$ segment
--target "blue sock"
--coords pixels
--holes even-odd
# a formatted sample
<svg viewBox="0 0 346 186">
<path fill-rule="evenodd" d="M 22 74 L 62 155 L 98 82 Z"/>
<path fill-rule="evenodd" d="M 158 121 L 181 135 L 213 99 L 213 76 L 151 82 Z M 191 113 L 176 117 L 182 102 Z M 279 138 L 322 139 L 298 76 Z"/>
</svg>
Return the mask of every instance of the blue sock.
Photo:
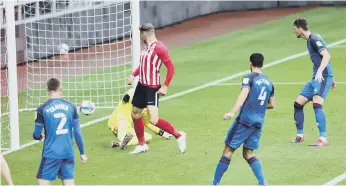
<svg viewBox="0 0 346 186">
<path fill-rule="evenodd" d="M 251 167 L 254 174 L 258 180 L 260 186 L 261 185 L 265 185 L 265 181 L 261 165 L 259 160 L 256 159 L 256 157 L 253 157 L 248 160 L 247 160 L 250 166 Z"/>
<path fill-rule="evenodd" d="M 315 112 L 315 117 L 317 125 L 318 123 L 318 128 L 320 133 L 320 137 L 326 137 L 326 119 L 325 114 L 323 110 L 322 105 L 321 105 L 317 103 L 313 103 L 313 107 Z"/>
<path fill-rule="evenodd" d="M 304 126 L 303 127 L 304 121 L 304 116 L 303 107 L 305 107 L 301 105 L 296 102 L 294 104 L 294 118 L 296 125 L 297 130 L 297 134 L 303 134 L 303 130 Z"/>
<path fill-rule="evenodd" d="M 231 159 L 225 156 L 222 156 L 216 168 L 214 176 L 213 185 L 219 185 L 221 179 L 225 171 L 228 169 Z"/>
</svg>

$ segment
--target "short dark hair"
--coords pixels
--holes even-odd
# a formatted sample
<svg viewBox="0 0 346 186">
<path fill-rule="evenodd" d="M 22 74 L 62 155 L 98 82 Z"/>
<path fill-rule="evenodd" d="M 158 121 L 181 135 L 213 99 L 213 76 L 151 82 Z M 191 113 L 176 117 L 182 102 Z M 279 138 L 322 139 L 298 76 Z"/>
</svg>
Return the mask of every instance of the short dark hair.
<svg viewBox="0 0 346 186">
<path fill-rule="evenodd" d="M 250 57 L 250 61 L 253 66 L 256 67 L 260 68 L 263 67 L 264 56 L 260 53 L 253 53 Z"/>
<path fill-rule="evenodd" d="M 308 23 L 307 19 L 303 17 L 300 17 L 296 19 L 293 24 L 295 26 L 298 28 L 301 28 L 306 31 L 308 30 Z"/>
<path fill-rule="evenodd" d="M 142 32 L 154 32 L 155 31 L 155 27 L 150 23 L 145 23 L 143 24 L 139 27 L 139 30 Z"/>
<path fill-rule="evenodd" d="M 56 78 L 51 78 L 47 81 L 47 85 L 48 91 L 57 91 L 60 86 L 61 83 L 60 80 L 59 80 Z"/>
</svg>

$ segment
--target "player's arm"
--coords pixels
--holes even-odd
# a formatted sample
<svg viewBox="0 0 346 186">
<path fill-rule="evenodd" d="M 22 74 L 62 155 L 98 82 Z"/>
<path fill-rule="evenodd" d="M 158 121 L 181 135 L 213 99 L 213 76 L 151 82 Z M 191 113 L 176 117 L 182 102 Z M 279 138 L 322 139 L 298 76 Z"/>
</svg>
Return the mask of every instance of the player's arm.
<svg viewBox="0 0 346 186">
<path fill-rule="evenodd" d="M 243 105 L 249 94 L 251 86 L 252 86 L 252 79 L 250 77 L 246 76 L 245 76 L 242 81 L 242 88 L 240 93 L 235 103 L 232 108 L 231 112 L 225 114 L 223 118 L 226 120 L 229 119 L 233 118 L 236 113 L 237 112 L 238 112 L 242 105 Z"/>
<path fill-rule="evenodd" d="M 322 60 L 320 66 L 318 70 L 322 72 L 323 72 L 324 68 L 325 69 L 329 62 L 331 58 L 331 57 L 329 53 L 327 50 L 328 49 L 324 49 L 320 51 L 320 55 L 322 56 Z"/>
<path fill-rule="evenodd" d="M 84 142 L 82 132 L 80 126 L 80 119 L 77 110 L 78 109 L 74 106 L 73 128 L 75 140 L 79 150 L 81 156 L 85 155 L 84 146 Z"/>
<path fill-rule="evenodd" d="M 41 140 L 45 137 L 42 134 L 42 130 L 44 126 L 44 120 L 43 116 L 42 111 L 41 109 L 37 109 L 37 112 L 35 122 L 35 126 L 33 134 L 33 138 L 36 140 Z"/>
<path fill-rule="evenodd" d="M 117 136 L 120 142 L 122 142 L 124 139 L 127 133 L 128 127 L 128 123 L 126 117 L 125 117 L 119 112 L 116 118 L 118 123 L 117 130 Z"/>
<path fill-rule="evenodd" d="M 269 98 L 269 101 L 267 105 L 267 109 L 274 109 L 275 105 L 275 96 L 273 96 Z"/>
<path fill-rule="evenodd" d="M 167 49 L 162 46 L 156 49 L 157 51 L 158 56 L 167 69 L 167 71 L 166 78 L 164 83 L 164 87 L 166 90 L 166 92 L 163 92 L 165 95 L 167 91 L 167 89 L 170 84 L 174 74 L 175 70 L 173 63 L 169 56 Z"/>
<path fill-rule="evenodd" d="M 76 143 L 80 152 L 80 155 L 84 155 L 85 153 L 84 148 L 84 144 L 82 132 L 80 126 L 79 121 L 75 120 L 74 123 L 74 135 Z"/>
<path fill-rule="evenodd" d="M 132 72 L 132 75 L 135 77 L 139 75 L 140 71 L 140 67 L 139 66 L 135 69 L 136 70 Z"/>
<path fill-rule="evenodd" d="M 245 87 L 241 89 L 241 92 L 238 97 L 231 111 L 231 112 L 233 115 L 237 112 L 238 112 L 241 107 L 244 103 L 248 96 L 250 89 L 247 87 Z"/>
<path fill-rule="evenodd" d="M 135 77 L 139 75 L 140 71 L 140 67 L 138 66 L 135 71 L 132 72 L 128 79 L 128 85 L 131 85 Z"/>
<path fill-rule="evenodd" d="M 269 101 L 267 105 L 267 109 L 274 109 L 275 105 L 275 101 L 274 90 L 274 85 L 272 88 L 272 91 L 269 98 Z"/>
<path fill-rule="evenodd" d="M 323 76 L 322 75 L 324 70 L 328 64 L 331 58 L 331 56 L 328 51 L 326 47 L 322 42 L 322 41 L 318 39 L 311 42 L 312 45 L 318 53 L 322 56 L 322 60 L 320 66 L 317 71 L 315 79 L 316 80 L 320 82 L 323 80 Z"/>
</svg>

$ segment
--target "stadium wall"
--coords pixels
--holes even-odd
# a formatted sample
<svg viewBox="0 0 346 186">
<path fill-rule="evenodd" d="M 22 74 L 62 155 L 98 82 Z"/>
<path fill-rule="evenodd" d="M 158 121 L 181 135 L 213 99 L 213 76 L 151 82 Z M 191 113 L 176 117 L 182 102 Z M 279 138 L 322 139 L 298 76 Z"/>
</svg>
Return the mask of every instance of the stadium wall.
<svg viewBox="0 0 346 186">
<path fill-rule="evenodd" d="M 305 6 L 346 6 L 346 1 L 177 1 L 145 1 L 141 3 L 141 22 L 152 22 L 155 26 L 160 28 L 178 23 L 192 18 L 206 15 L 219 12 L 236 11 L 254 10 L 274 8 L 302 7 Z"/>
<path fill-rule="evenodd" d="M 30 23 L 26 23 L 26 35 L 24 24 L 18 24 L 16 30 L 18 63 L 25 62 L 26 59 L 35 60 L 56 55 L 58 51 L 56 47 L 63 43 L 67 43 L 71 50 L 77 49 L 100 43 L 107 42 L 130 35 L 130 11 L 127 11 L 122 14 L 117 14 L 119 16 L 109 16 L 115 15 L 118 10 L 127 10 L 131 7 L 129 3 L 113 6 L 108 6 L 93 10 L 77 11 L 73 13 L 58 17 L 53 17 Z M 244 2 L 240 1 L 149 1 L 141 1 L 140 8 L 141 23 L 146 22 L 152 22 L 156 27 L 160 28 L 171 25 L 193 18 L 219 12 L 252 10 L 278 8 L 309 6 L 335 6 L 346 5 L 346 1 L 248 1 Z M 4 67 L 4 55 L 0 55 L 1 67 Z M 1 43 L 1 47 L 4 47 L 4 39 L 2 35 Z M 48 32 L 37 30 L 48 30 Z M 75 32 L 79 30 L 84 32 Z M 85 25 L 93 25 L 88 27 Z M 80 15 L 84 16 L 81 19 Z M 129 25 L 124 27 L 122 25 Z M 47 35 L 44 33 L 51 33 Z"/>
</svg>

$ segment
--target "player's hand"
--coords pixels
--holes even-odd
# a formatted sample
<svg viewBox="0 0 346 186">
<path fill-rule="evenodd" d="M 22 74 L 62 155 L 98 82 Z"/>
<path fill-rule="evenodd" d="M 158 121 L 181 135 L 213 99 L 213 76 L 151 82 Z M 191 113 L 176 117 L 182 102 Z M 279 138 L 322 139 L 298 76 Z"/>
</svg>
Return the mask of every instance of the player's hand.
<svg viewBox="0 0 346 186">
<path fill-rule="evenodd" d="M 232 119 L 234 116 L 234 114 L 232 113 L 226 113 L 225 115 L 224 113 L 223 119 L 226 120 Z"/>
<path fill-rule="evenodd" d="M 40 141 L 44 141 L 45 137 L 44 133 L 43 135 L 42 133 L 41 136 Z"/>
<path fill-rule="evenodd" d="M 315 81 L 320 82 L 322 82 L 324 79 L 322 73 L 322 71 L 320 70 L 318 70 L 315 77 Z"/>
<path fill-rule="evenodd" d="M 128 85 L 132 85 L 132 83 L 135 77 L 133 74 L 131 74 L 128 79 Z"/>
<path fill-rule="evenodd" d="M 164 86 L 160 88 L 157 92 L 157 94 L 161 96 L 165 96 L 167 93 L 168 87 L 166 86 Z"/>
<path fill-rule="evenodd" d="M 86 163 L 88 159 L 86 155 L 84 154 L 80 156 L 81 160 L 81 161 L 83 164 Z"/>
<path fill-rule="evenodd" d="M 336 88 L 336 83 L 337 82 L 333 81 L 332 88 L 334 91 Z"/>
</svg>

